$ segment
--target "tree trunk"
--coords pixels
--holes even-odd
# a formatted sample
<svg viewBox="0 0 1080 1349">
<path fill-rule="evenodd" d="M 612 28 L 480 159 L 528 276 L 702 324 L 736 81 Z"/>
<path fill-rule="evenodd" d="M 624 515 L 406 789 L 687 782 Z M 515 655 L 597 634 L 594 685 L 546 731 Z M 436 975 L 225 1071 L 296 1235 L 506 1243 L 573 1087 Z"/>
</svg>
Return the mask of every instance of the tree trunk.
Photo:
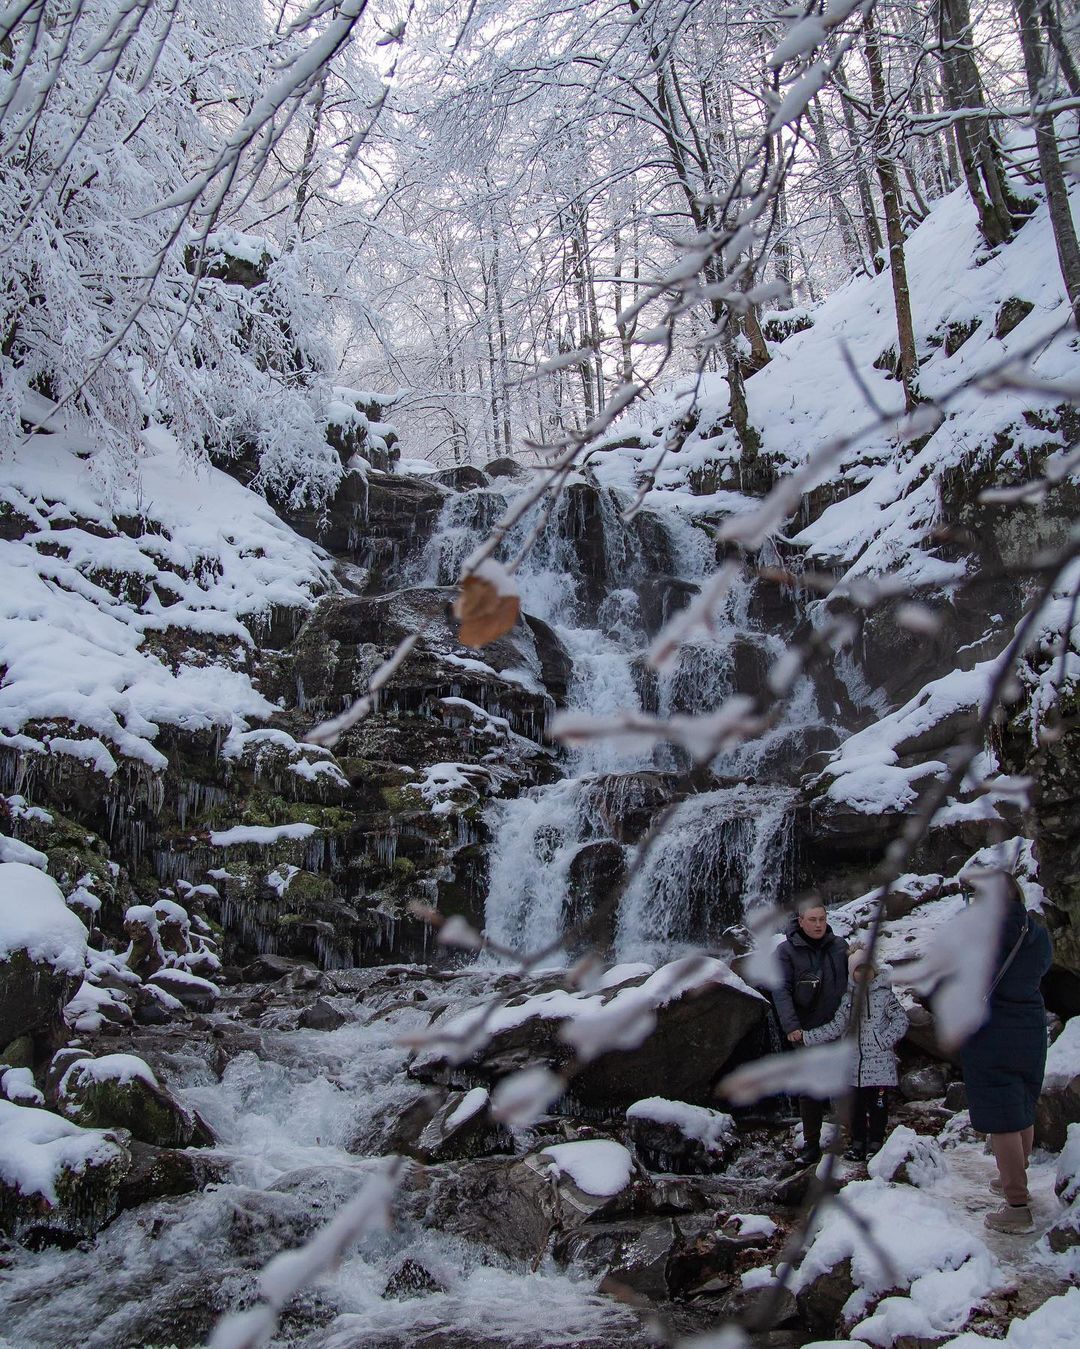
<svg viewBox="0 0 1080 1349">
<path fill-rule="evenodd" d="M 842 110 L 851 153 L 855 169 L 856 185 L 861 207 L 865 232 L 874 271 L 881 272 L 883 265 L 881 258 L 884 246 L 869 181 L 862 165 L 862 142 L 856 127 L 853 108 L 848 93 L 848 86 L 841 62 L 837 67 L 835 75 L 836 84 L 841 93 Z"/>
<path fill-rule="evenodd" d="M 1080 97 L 1080 74 L 1070 49 L 1064 38 L 1060 20 L 1054 0 L 1042 0 L 1042 16 L 1050 43 L 1057 58 L 1061 72 L 1073 97 Z"/>
<path fill-rule="evenodd" d="M 904 391 L 906 410 L 911 411 L 916 404 L 916 355 L 900 208 L 900 198 L 895 166 L 888 152 L 888 134 L 885 121 L 886 95 L 879 43 L 871 9 L 863 18 L 866 57 L 874 116 L 873 129 L 876 165 L 883 202 L 898 335 L 898 372 Z"/>
<path fill-rule="evenodd" d="M 954 120 L 953 130 L 968 192 L 978 213 L 980 230 L 988 245 L 996 247 L 1011 237 L 1019 204 L 1014 200 L 1006 182 L 999 154 L 985 117 L 973 117 Z M 972 22 L 967 0 L 939 0 L 938 20 L 943 92 L 947 108 L 954 113 L 966 109 L 986 111 L 981 77 L 974 55 Z"/>
<path fill-rule="evenodd" d="M 808 113 L 823 177 L 837 223 L 846 259 L 850 266 L 859 261 L 864 261 L 850 213 L 840 191 L 834 156 L 823 111 L 819 99 L 815 97 L 809 106 Z"/>
<path fill-rule="evenodd" d="M 1071 214 L 1068 193 L 1062 170 L 1052 114 L 1036 111 L 1035 122 L 1036 145 L 1061 272 L 1076 322 L 1080 327 L 1080 248 Z M 1045 68 L 1036 0 L 1015 0 L 1019 21 L 1026 76 L 1033 109 L 1037 109 Z"/>
</svg>

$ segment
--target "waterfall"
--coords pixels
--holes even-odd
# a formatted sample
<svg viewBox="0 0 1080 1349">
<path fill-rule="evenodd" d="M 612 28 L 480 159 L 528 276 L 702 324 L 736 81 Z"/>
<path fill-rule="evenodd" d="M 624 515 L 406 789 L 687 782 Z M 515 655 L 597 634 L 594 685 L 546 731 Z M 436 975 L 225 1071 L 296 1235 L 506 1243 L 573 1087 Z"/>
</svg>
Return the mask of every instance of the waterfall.
<svg viewBox="0 0 1080 1349">
<path fill-rule="evenodd" d="M 678 805 L 628 887 L 619 914 L 615 952 L 623 960 L 659 960 L 678 948 L 714 943 L 753 906 L 775 902 L 790 871 L 794 790 L 781 787 L 743 784 L 687 798 Z"/>
<path fill-rule="evenodd" d="M 486 911 L 486 935 L 494 942 L 518 952 L 531 953 L 549 944 L 563 929 L 570 865 L 581 844 L 583 820 L 582 784 L 572 777 L 548 787 L 536 789 L 514 800 L 492 803 L 487 812 L 493 839 Z"/>
<path fill-rule="evenodd" d="M 784 640 L 761 627 L 758 582 L 741 574 L 711 617 L 710 630 L 698 632 L 655 677 L 644 662 L 651 636 L 716 568 L 715 544 L 709 532 L 682 510 L 643 509 L 625 520 L 630 495 L 575 479 L 553 504 L 536 502 L 514 526 L 497 553 L 506 562 L 532 541 L 516 573 L 523 611 L 549 623 L 571 660 L 566 705 L 575 712 L 606 718 L 624 711 L 650 711 L 662 716 L 707 714 L 735 691 L 756 693 L 784 649 Z M 782 783 L 797 767 L 824 727 L 811 680 L 803 679 L 777 722 L 758 741 L 717 756 L 711 766 L 718 779 L 742 781 L 682 799 L 621 900 L 613 938 L 619 957 L 658 959 L 677 948 L 714 943 L 754 905 L 777 899 L 790 879 L 794 789 Z M 575 868 L 574 859 L 585 846 L 606 843 L 603 855 L 614 868 L 648 829 L 649 820 L 672 799 L 673 775 L 687 766 L 687 756 L 668 747 L 646 748 L 600 742 L 561 752 L 562 780 L 489 805 L 485 818 L 491 841 L 485 927 L 493 943 L 525 953 L 545 949 L 565 930 L 572 907 L 591 892 L 587 857 Z M 448 496 L 436 531 L 410 579 L 416 584 L 448 586 L 514 500 L 505 488 L 483 487 Z"/>
</svg>

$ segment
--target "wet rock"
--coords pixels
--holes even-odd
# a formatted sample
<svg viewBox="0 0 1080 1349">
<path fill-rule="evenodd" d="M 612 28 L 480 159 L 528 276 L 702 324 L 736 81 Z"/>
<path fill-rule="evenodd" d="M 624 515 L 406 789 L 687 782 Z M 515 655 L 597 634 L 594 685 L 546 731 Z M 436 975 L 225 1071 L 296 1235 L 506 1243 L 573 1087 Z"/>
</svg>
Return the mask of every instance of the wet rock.
<svg viewBox="0 0 1080 1349">
<path fill-rule="evenodd" d="M 118 1136 L 96 1129 L 85 1129 L 46 1110 L 0 1101 L 0 1232 L 31 1246 L 54 1244 L 68 1246 L 95 1233 L 115 1216 L 119 1206 L 119 1187 L 131 1164 L 130 1154 Z"/>
<path fill-rule="evenodd" d="M 486 473 L 474 465 L 460 465 L 442 470 L 430 475 L 432 480 L 453 491 L 460 492 L 487 487 L 491 481 Z"/>
<path fill-rule="evenodd" d="M 559 707 L 565 706 L 569 684 L 573 671 L 573 660 L 552 627 L 541 619 L 526 613 L 522 618 L 532 634 L 539 663 L 541 679 L 545 687 Z"/>
<path fill-rule="evenodd" d="M 428 1122 L 408 1149 L 409 1153 L 420 1161 L 431 1163 L 469 1159 L 492 1154 L 513 1152 L 513 1138 L 506 1129 L 491 1119 L 489 1093 L 481 1087 L 466 1093 L 451 1093 L 445 1103 Z"/>
<path fill-rule="evenodd" d="M 900 1082 L 900 1092 L 906 1101 L 926 1101 L 944 1097 L 947 1085 L 944 1069 L 938 1063 L 924 1067 L 913 1069 L 901 1075 Z"/>
<path fill-rule="evenodd" d="M 389 1279 L 382 1295 L 385 1299 L 409 1299 L 437 1293 L 445 1293 L 449 1291 L 447 1286 L 439 1280 L 423 1265 L 413 1259 L 406 1259 Z"/>
<path fill-rule="evenodd" d="M 693 597 L 701 591 L 699 585 L 674 577 L 646 577 L 635 586 L 641 620 L 647 636 L 651 639 L 662 629 L 675 614 L 687 607 Z"/>
<path fill-rule="evenodd" d="M 120 1209 L 128 1209 L 157 1198 L 187 1194 L 224 1179 L 228 1172 L 228 1162 L 193 1151 L 184 1151 L 173 1148 L 160 1148 L 134 1140 L 127 1146 L 131 1156 L 131 1168 L 118 1187 L 118 1205 Z"/>
<path fill-rule="evenodd" d="M 822 1272 L 797 1290 L 796 1302 L 801 1319 L 814 1331 L 831 1334 L 842 1326 L 844 1305 L 855 1291 L 851 1260 L 845 1259 L 834 1266 Z"/>
<path fill-rule="evenodd" d="M 337 1029 L 348 1021 L 348 1017 L 325 998 L 319 998 L 301 1011 L 298 1020 L 298 1025 L 304 1029 L 331 1031 Z"/>
<path fill-rule="evenodd" d="M 497 479 L 523 479 L 528 476 L 528 470 L 511 457 L 499 457 L 484 465 L 484 472 L 488 478 Z"/>
<path fill-rule="evenodd" d="M 453 1234 L 495 1250 L 510 1259 L 532 1261 L 540 1257 L 546 1248 L 557 1209 L 549 1181 L 517 1159 L 491 1158 L 432 1167 L 417 1167 L 404 1178 L 400 1199 L 405 1213 L 432 1230 Z"/>
<path fill-rule="evenodd" d="M 679 1173 L 708 1174 L 724 1170 L 736 1150 L 738 1138 L 733 1117 L 718 1111 L 654 1097 L 634 1103 L 626 1112 L 627 1135 L 642 1163 L 653 1170 Z"/>
<path fill-rule="evenodd" d="M 718 1231 L 713 1224 L 697 1235 L 683 1231 L 687 1224 L 676 1222 L 681 1239 L 671 1254 L 667 1275 L 671 1295 L 675 1297 L 687 1296 L 699 1291 L 718 1292 L 737 1283 L 739 1268 L 747 1264 L 749 1251 L 759 1253 L 768 1245 L 768 1240 L 760 1237 L 732 1235 L 728 1230 Z"/>
<path fill-rule="evenodd" d="M 310 970 L 311 966 L 288 955 L 275 955 L 268 952 L 243 967 L 243 978 L 245 983 L 266 983 L 281 979 L 298 970 Z"/>
<path fill-rule="evenodd" d="M 630 1290 L 634 1293 L 658 1301 L 666 1301 L 671 1295 L 668 1280 L 669 1263 L 679 1241 L 676 1225 L 671 1218 L 644 1222 L 624 1220 L 620 1222 L 594 1223 L 570 1233 L 556 1241 L 552 1252 L 559 1262 L 595 1275 L 602 1275 L 601 1291 Z"/>
<path fill-rule="evenodd" d="M 588 784 L 586 800 L 588 809 L 596 814 L 606 830 L 620 843 L 631 844 L 639 842 L 650 827 L 656 814 L 676 799 L 677 775 L 648 771 L 601 775 Z"/>
<path fill-rule="evenodd" d="M 583 846 L 572 858 L 568 871 L 567 903 L 564 913 L 563 931 L 568 935 L 570 954 L 591 950 L 608 951 L 614 942 L 617 914 L 616 902 L 621 891 L 627 874 L 627 859 L 622 845 L 612 841 L 597 841 Z"/>
<path fill-rule="evenodd" d="M 956 1081 L 949 1084 L 946 1090 L 944 1101 L 945 1107 L 952 1111 L 959 1111 L 966 1110 L 968 1105 L 966 1087 L 962 1081 Z"/>
<path fill-rule="evenodd" d="M 57 1094 L 59 1108 L 66 1117 L 84 1127 L 123 1128 L 141 1142 L 167 1148 L 186 1147 L 194 1140 L 196 1132 L 195 1116 L 160 1085 L 146 1062 L 131 1055 L 119 1054 L 75 1061 L 59 1083 Z"/>
<path fill-rule="evenodd" d="M 1080 1246 L 1080 1200 L 1076 1200 L 1055 1221 L 1046 1233 L 1046 1238 L 1051 1250 L 1057 1253 L 1063 1253 Z"/>
</svg>

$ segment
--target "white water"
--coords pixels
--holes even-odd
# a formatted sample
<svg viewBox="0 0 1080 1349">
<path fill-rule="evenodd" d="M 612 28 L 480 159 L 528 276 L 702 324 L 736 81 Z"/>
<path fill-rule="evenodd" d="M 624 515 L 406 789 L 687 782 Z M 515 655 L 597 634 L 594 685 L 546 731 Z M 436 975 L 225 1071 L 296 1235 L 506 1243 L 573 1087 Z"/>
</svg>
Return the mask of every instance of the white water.
<svg viewBox="0 0 1080 1349">
<path fill-rule="evenodd" d="M 689 797 L 677 805 L 627 888 L 620 910 L 615 949 L 619 960 L 660 961 L 687 944 L 712 945 L 752 907 L 775 902 L 786 877 L 795 791 L 781 787 L 741 785 Z"/>
<path fill-rule="evenodd" d="M 714 616 L 710 631 L 699 634 L 655 677 L 644 670 L 648 644 L 640 588 L 669 567 L 681 582 L 698 583 L 716 567 L 713 546 L 706 533 L 678 510 L 642 515 L 630 525 L 620 517 L 626 501 L 607 489 L 600 493 L 597 515 L 586 521 L 580 499 L 562 498 L 517 571 L 523 609 L 549 622 L 573 661 L 567 701 L 572 711 L 606 719 L 623 711 L 652 711 L 663 717 L 710 712 L 729 696 L 738 681 L 762 677 L 785 650 L 782 639 L 759 630 L 750 618 L 753 584 L 741 576 Z M 718 757 L 712 766 L 717 775 L 742 779 L 745 786 L 692 798 L 679 806 L 664 838 L 625 896 L 618 920 L 618 955 L 655 959 L 686 945 L 713 942 L 748 906 L 778 897 L 790 848 L 792 793 L 787 787 L 764 785 L 801 756 L 808 730 L 821 726 L 811 683 L 803 680 L 781 719 L 754 743 Z M 651 749 L 600 741 L 563 753 L 565 781 L 492 806 L 488 818 L 492 834 L 485 931 L 498 944 L 529 953 L 548 947 L 564 928 L 570 865 L 583 842 L 612 835 L 588 808 L 581 784 L 592 775 L 682 770 L 686 760 L 666 745 Z M 503 492 L 483 489 L 450 498 L 420 569 L 425 584 L 449 584 L 510 500 Z M 541 507 L 534 507 L 508 539 L 502 556 L 513 557 L 536 527 Z M 583 568 L 583 548 L 608 578 L 598 595 Z M 662 540 L 663 563 L 647 555 L 641 538 Z M 723 892 L 711 907 L 702 896 L 711 884 Z"/>
<path fill-rule="evenodd" d="M 263 1058 L 246 1051 L 230 1062 L 219 1084 L 192 1050 L 171 1058 L 170 1084 L 210 1121 L 222 1140 L 216 1154 L 232 1163 L 228 1181 L 199 1193 L 143 1205 L 120 1216 L 84 1250 L 28 1252 L 16 1247 L 0 1278 L 0 1345 L 18 1349 L 110 1349 L 195 1342 L 217 1309 L 251 1300 L 258 1271 L 276 1250 L 295 1245 L 330 1217 L 363 1182 L 373 1163 L 345 1149 L 376 1145 L 381 1131 L 421 1089 L 403 1076 L 404 1056 L 396 1037 L 427 1025 L 427 1012 L 404 1009 L 368 1027 L 356 1021 L 333 1031 L 264 1032 Z M 623 1308 L 595 1293 L 595 1281 L 573 1279 L 546 1261 L 536 1271 L 455 1237 L 424 1229 L 408 1217 L 408 1196 L 404 1193 L 394 1230 L 366 1241 L 332 1274 L 301 1296 L 273 1344 L 318 1349 L 408 1345 L 437 1327 L 451 1342 L 559 1345 L 606 1335 L 614 1345 L 635 1332 Z M 386 1282 L 407 1257 L 421 1262 L 448 1291 L 405 1300 L 383 1299 Z"/>
</svg>

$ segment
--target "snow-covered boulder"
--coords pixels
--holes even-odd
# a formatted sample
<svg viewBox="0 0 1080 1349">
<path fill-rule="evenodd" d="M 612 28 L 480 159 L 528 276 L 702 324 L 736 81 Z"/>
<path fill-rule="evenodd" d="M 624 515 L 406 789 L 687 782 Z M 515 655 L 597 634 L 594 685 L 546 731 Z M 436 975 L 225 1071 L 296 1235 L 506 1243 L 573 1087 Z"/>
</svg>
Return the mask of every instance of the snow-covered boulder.
<svg viewBox="0 0 1080 1349">
<path fill-rule="evenodd" d="M 758 1030 L 765 1018 L 766 1000 L 738 978 L 722 960 L 691 956 L 592 993 L 547 987 L 547 991 L 522 994 L 491 1014 L 483 1005 L 447 1015 L 433 1027 L 433 1044 L 419 1054 L 410 1071 L 420 1080 L 464 1087 L 489 1083 L 524 1067 L 541 1064 L 570 1076 L 570 1097 L 590 1109 L 623 1110 L 653 1093 L 692 1104 L 709 1104 L 714 1083 L 741 1041 Z"/>
<path fill-rule="evenodd" d="M 72 1064 L 60 1082 L 57 1093 L 59 1108 L 66 1117 L 83 1126 L 125 1128 L 138 1140 L 162 1147 L 186 1147 L 196 1135 L 196 1118 L 160 1084 L 148 1064 L 136 1055 L 114 1054 L 95 1058 L 81 1059 Z"/>
<path fill-rule="evenodd" d="M 629 1186 L 634 1174 L 633 1158 L 629 1151 L 619 1143 L 606 1139 L 589 1139 L 548 1146 L 539 1155 L 540 1161 L 547 1164 L 549 1172 L 557 1178 L 568 1178 L 582 1193 L 598 1198 L 607 1199 L 619 1194 Z"/>
<path fill-rule="evenodd" d="M 626 1111 L 627 1133 L 641 1161 L 651 1169 L 680 1173 L 706 1174 L 723 1170 L 737 1147 L 738 1137 L 733 1118 L 729 1115 L 712 1109 L 654 1096 L 634 1103 Z"/>
<path fill-rule="evenodd" d="M 829 1203 L 792 1282 L 801 1316 L 813 1330 L 830 1334 L 845 1333 L 855 1342 L 890 1344 L 904 1334 L 929 1343 L 962 1329 L 976 1304 L 994 1288 L 998 1274 L 985 1244 L 919 1191 L 874 1179 L 845 1186 L 842 1203 Z"/>
<path fill-rule="evenodd" d="M 940 1145 L 936 1139 L 918 1134 L 909 1127 L 900 1125 L 894 1129 L 881 1149 L 868 1162 L 868 1172 L 871 1178 L 912 1185 L 921 1188 L 929 1188 L 945 1175 L 947 1168 Z"/>
<path fill-rule="evenodd" d="M 57 883 L 43 871 L 24 862 L 0 862 L 0 1051 L 19 1036 L 60 1021 L 62 1008 L 82 978 L 87 952 L 87 928 L 67 906 Z"/>
<path fill-rule="evenodd" d="M 202 1012 L 211 1011 L 221 991 L 216 984 L 209 980 L 178 968 L 163 968 L 154 973 L 147 982 L 162 990 L 191 1010 Z"/>
<path fill-rule="evenodd" d="M 499 1152 L 512 1152 L 512 1138 L 508 1131 L 491 1119 L 489 1093 L 485 1088 L 479 1087 L 465 1093 L 453 1093 L 424 1128 L 409 1152 L 419 1160 L 430 1163 L 472 1158 Z"/>
<path fill-rule="evenodd" d="M 46 1110 L 0 1101 L 0 1230 L 19 1241 L 71 1244 L 100 1230 L 117 1212 L 119 1186 L 131 1163 L 128 1151 L 115 1137 L 99 1129 L 85 1129 Z"/>
<path fill-rule="evenodd" d="M 7 1100 L 16 1104 L 32 1106 L 44 1106 L 44 1096 L 37 1087 L 30 1069 L 25 1067 L 14 1067 L 6 1070 L 0 1069 L 0 1094 Z"/>
</svg>

